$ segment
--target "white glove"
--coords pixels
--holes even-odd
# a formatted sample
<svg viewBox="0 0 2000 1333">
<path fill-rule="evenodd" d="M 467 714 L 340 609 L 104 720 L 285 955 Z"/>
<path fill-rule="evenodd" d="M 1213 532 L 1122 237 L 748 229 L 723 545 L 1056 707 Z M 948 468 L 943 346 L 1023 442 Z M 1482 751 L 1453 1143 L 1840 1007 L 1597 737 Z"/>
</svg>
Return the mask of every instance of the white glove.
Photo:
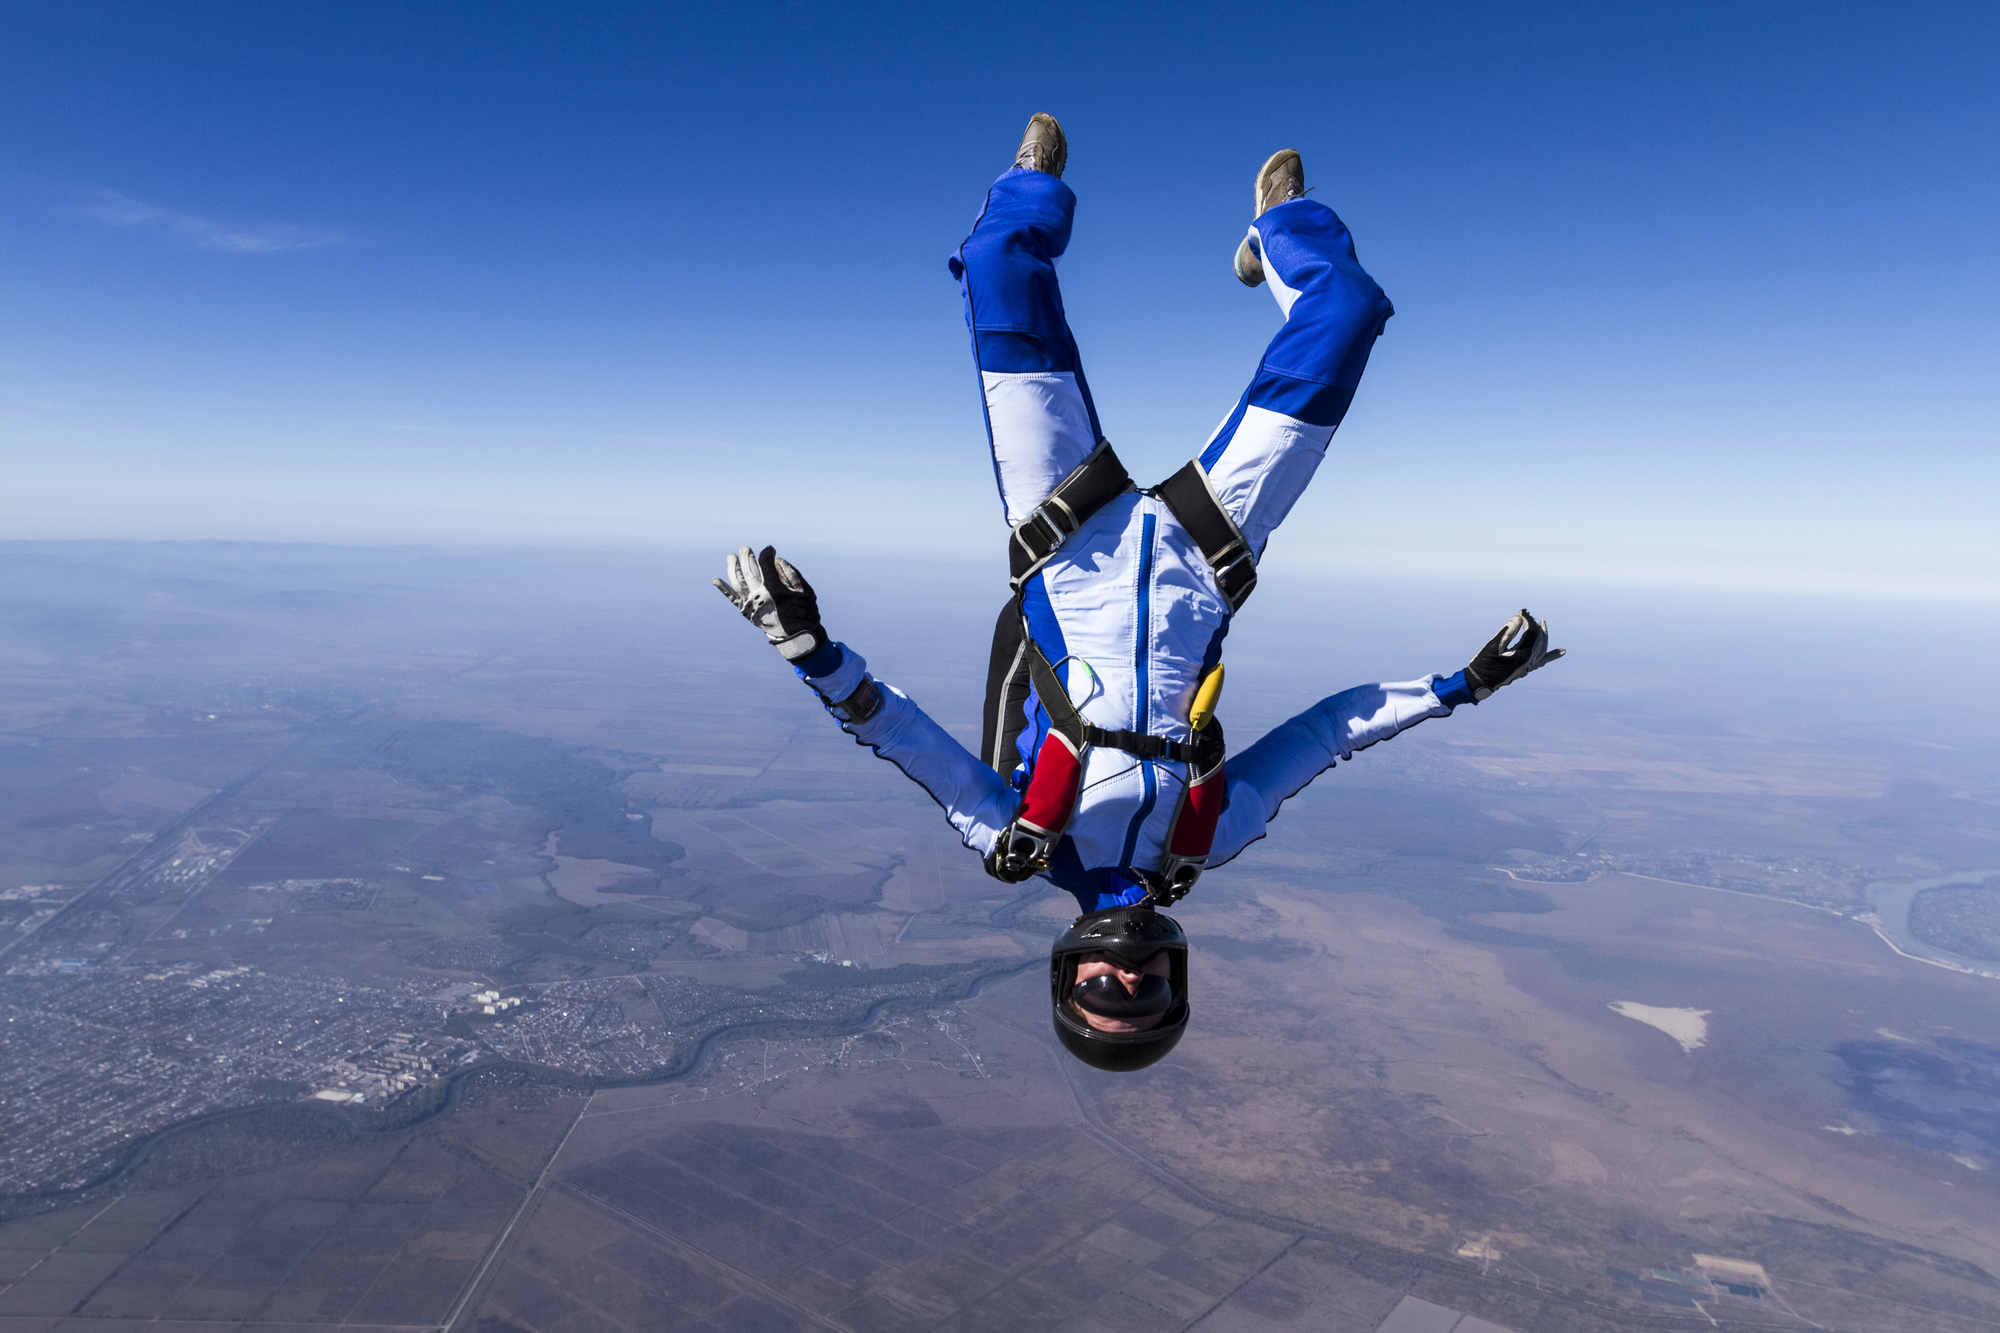
<svg viewBox="0 0 2000 1333">
<path fill-rule="evenodd" d="M 725 595 L 744 617 L 759 628 L 788 661 L 795 662 L 812 654 L 828 642 L 818 611 L 815 593 L 800 572 L 768 545 L 760 554 L 746 546 L 727 556 L 728 581 L 712 579 L 714 586 Z"/>
</svg>

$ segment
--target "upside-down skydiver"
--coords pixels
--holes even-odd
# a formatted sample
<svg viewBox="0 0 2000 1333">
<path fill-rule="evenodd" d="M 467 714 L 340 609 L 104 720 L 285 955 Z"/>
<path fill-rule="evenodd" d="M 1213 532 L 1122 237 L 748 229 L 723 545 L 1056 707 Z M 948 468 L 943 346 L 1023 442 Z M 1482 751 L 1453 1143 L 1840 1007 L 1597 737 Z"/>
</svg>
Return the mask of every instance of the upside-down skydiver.
<svg viewBox="0 0 2000 1333">
<path fill-rule="evenodd" d="M 949 268 L 961 282 L 1009 540 L 1012 593 L 995 630 L 980 756 L 973 756 L 900 691 L 872 680 L 861 655 L 826 635 L 811 585 L 771 547 L 731 555 L 719 589 L 768 637 L 850 734 L 926 788 L 992 875 L 1011 883 L 1039 875 L 1076 896 L 1082 914 L 1051 950 L 1051 994 L 1056 1034 L 1074 1055 L 1102 1069 L 1134 1070 L 1164 1057 L 1188 1025 L 1187 944 L 1179 925 L 1161 911 L 1263 834 L 1284 801 L 1341 758 L 1489 694 L 1563 655 L 1524 608 L 1457 673 L 1358 687 L 1330 696 L 1228 757 L 1215 711 L 1224 634 L 1253 588 L 1264 547 L 1317 470 L 1393 307 L 1359 263 L 1346 228 L 1331 209 L 1307 198 L 1299 154 L 1279 151 L 1256 174 L 1254 222 L 1235 252 L 1234 271 L 1247 286 L 1268 284 L 1285 318 L 1244 394 L 1195 459 L 1155 488 L 1136 489 L 1103 436 L 1061 302 L 1054 263 L 1069 241 L 1076 196 L 1062 181 L 1066 141 L 1055 119 L 1038 113 Z"/>
</svg>

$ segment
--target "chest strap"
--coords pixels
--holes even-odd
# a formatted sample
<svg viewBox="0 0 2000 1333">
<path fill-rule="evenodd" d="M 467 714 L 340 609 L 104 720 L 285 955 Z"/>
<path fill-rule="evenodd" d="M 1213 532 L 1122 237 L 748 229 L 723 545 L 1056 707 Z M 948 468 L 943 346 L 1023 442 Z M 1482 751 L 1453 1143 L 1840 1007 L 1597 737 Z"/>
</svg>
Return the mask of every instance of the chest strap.
<svg viewBox="0 0 2000 1333">
<path fill-rule="evenodd" d="M 1026 643 L 1029 676 L 1042 705 L 1049 713 L 1052 729 L 1062 734 L 1073 750 L 1080 753 L 1087 745 L 1117 750 L 1145 759 L 1192 763 L 1197 755 L 1196 744 L 1128 730 L 1108 730 L 1088 723 L 1074 707 L 1064 686 L 1038 645 L 1029 638 Z"/>
<path fill-rule="evenodd" d="M 1100 440 L 1093 451 L 1027 518 L 1014 527 L 1009 546 L 1011 587 L 1017 592 L 1089 518 L 1115 497 L 1132 488 L 1133 482 L 1107 440 Z"/>
<path fill-rule="evenodd" d="M 1086 723 L 1083 728 L 1085 744 L 1119 751 L 1145 759 L 1192 763 L 1195 757 L 1195 748 L 1192 744 L 1128 730 L 1106 730 Z"/>
<path fill-rule="evenodd" d="M 1255 587 L 1257 578 L 1255 558 L 1238 528 L 1219 504 L 1197 459 L 1189 463 L 1157 487 L 1153 492 L 1169 509 L 1200 548 L 1232 613 L 1239 610 Z"/>
</svg>

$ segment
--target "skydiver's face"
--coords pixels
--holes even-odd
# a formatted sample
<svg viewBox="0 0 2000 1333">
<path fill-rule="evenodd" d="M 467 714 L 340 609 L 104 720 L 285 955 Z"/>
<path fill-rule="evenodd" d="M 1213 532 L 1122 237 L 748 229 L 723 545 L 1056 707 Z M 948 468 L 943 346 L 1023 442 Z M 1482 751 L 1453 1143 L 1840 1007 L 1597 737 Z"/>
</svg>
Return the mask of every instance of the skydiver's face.
<svg viewBox="0 0 2000 1333">
<path fill-rule="evenodd" d="M 1098 951 L 1084 955 L 1076 967 L 1075 984 L 1080 985 L 1100 977 L 1109 977 L 1129 996 L 1135 995 L 1148 977 L 1171 978 L 1171 966 L 1168 952 L 1161 950 L 1135 969 L 1133 965 Z M 1108 1033 L 1136 1033 L 1157 1027 L 1165 1018 L 1166 1014 L 1153 1014 L 1121 1019 L 1095 1013 L 1078 1005 L 1074 1010 L 1091 1028 Z"/>
</svg>

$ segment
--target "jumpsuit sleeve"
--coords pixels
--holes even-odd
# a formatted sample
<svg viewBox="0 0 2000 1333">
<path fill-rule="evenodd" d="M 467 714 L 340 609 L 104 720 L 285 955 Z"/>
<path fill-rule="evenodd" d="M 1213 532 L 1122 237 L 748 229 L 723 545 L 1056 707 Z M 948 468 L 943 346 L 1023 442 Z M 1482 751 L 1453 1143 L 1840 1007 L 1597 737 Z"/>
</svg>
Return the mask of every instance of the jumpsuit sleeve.
<svg viewBox="0 0 2000 1333">
<path fill-rule="evenodd" d="M 1017 797 L 994 770 L 979 761 L 900 690 L 877 682 L 883 702 L 876 714 L 861 724 L 841 722 L 842 729 L 921 786 L 942 807 L 967 846 L 985 856 L 996 842 L 1001 829 L 1012 819 Z M 824 700 L 836 701 L 852 693 L 866 677 L 864 658 L 842 645 L 840 666 L 820 677 L 799 673 Z"/>
<path fill-rule="evenodd" d="M 1440 701 L 1435 689 L 1446 679 L 1435 675 L 1410 682 L 1363 685 L 1331 696 L 1270 731 L 1241 754 L 1228 756 L 1226 768 L 1228 804 L 1219 821 L 1209 863 L 1211 867 L 1222 865 L 1262 836 L 1284 802 L 1324 771 L 1355 752 L 1389 738 L 1431 717 L 1450 716 L 1452 707 Z"/>
</svg>

